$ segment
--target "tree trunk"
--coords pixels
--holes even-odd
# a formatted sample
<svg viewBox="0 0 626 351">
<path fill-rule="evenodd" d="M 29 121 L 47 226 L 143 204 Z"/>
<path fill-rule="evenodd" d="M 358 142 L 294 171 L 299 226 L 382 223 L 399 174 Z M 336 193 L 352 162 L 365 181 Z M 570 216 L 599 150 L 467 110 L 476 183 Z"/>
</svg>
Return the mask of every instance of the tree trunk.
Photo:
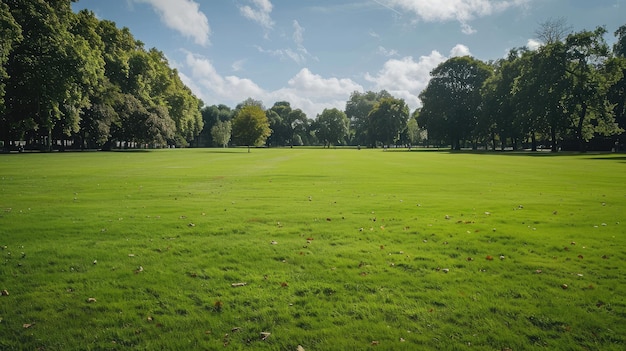
<svg viewBox="0 0 626 351">
<path fill-rule="evenodd" d="M 581 107 L 578 124 L 577 127 L 577 131 L 576 131 L 579 144 L 579 151 L 582 152 L 586 152 L 586 142 L 583 137 L 582 133 L 584 122 L 585 117 L 586 119 L 586 115 L 588 107 L 586 102 L 582 102 Z"/>
<path fill-rule="evenodd" d="M 531 134 L 531 151 L 537 151 L 537 144 L 536 135 L 533 131 Z"/>
<path fill-rule="evenodd" d="M 551 143 L 551 152 L 557 152 L 558 150 L 556 140 L 556 128 L 554 127 L 550 127 Z"/>
</svg>

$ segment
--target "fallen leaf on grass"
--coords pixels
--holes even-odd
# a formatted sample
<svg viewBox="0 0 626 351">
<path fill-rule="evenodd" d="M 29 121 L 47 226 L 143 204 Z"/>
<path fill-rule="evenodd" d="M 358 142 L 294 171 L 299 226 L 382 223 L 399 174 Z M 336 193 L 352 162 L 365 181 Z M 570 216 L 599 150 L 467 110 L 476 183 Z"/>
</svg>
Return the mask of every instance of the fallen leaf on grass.
<svg viewBox="0 0 626 351">
<path fill-rule="evenodd" d="M 300 345 L 299 344 L 296 350 L 297 351 L 305 351 L 305 349 Z"/>
<path fill-rule="evenodd" d="M 1 295 L 4 296 L 8 296 L 9 294 L 10 293 L 6 290 L 2 290 Z"/>
<path fill-rule="evenodd" d="M 486 260 L 492 261 L 493 259 L 493 257 L 489 255 L 487 255 L 486 258 Z"/>
<path fill-rule="evenodd" d="M 95 303 L 97 301 L 96 298 L 88 298 L 87 301 L 89 303 Z"/>
<path fill-rule="evenodd" d="M 230 285 L 233 287 L 242 287 L 247 285 L 247 283 L 243 282 L 239 282 L 241 283 L 234 283 Z"/>
<path fill-rule="evenodd" d="M 373 341 L 372 340 L 371 345 L 376 346 L 380 344 L 380 342 L 378 341 Z"/>
<path fill-rule="evenodd" d="M 262 341 L 263 339 L 263 341 L 267 339 L 271 334 L 272 333 L 266 332 L 261 332 L 260 335 Z"/>
<path fill-rule="evenodd" d="M 27 329 L 32 327 L 35 323 L 34 322 L 32 323 L 27 323 L 23 324 L 23 328 Z"/>
</svg>

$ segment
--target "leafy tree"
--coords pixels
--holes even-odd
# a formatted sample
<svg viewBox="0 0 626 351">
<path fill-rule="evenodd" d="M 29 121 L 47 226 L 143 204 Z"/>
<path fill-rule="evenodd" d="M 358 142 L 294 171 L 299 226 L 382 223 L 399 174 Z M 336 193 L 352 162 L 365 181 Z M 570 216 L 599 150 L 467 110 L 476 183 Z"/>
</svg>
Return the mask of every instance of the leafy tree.
<svg viewBox="0 0 626 351">
<path fill-rule="evenodd" d="M 8 62 L 14 44 L 16 44 L 22 41 L 22 28 L 15 20 L 8 5 L 3 2 L 0 5 L 0 116 L 2 116 L 4 111 L 5 80 L 9 77 L 4 65 Z M 4 124 L 0 124 L 1 127 Z"/>
<path fill-rule="evenodd" d="M 231 137 L 232 127 L 230 121 L 218 121 L 211 129 L 211 134 L 215 143 L 225 148 L 227 147 Z"/>
<path fill-rule="evenodd" d="M 390 98 L 392 97 L 387 91 L 383 90 L 377 93 L 370 91 L 363 93 L 356 91 L 352 93 L 346 104 L 345 113 L 350 121 L 351 136 L 353 144 L 364 145 L 374 145 L 374 140 L 369 134 L 369 119 L 368 117 L 375 104 L 384 98 Z"/>
<path fill-rule="evenodd" d="M 569 35 L 566 40 L 566 56 L 569 62 L 567 73 L 570 82 L 565 104 L 568 110 L 575 136 L 579 143 L 579 150 L 584 151 L 586 142 L 592 138 L 594 134 L 611 135 L 617 133 L 618 129 L 615 123 L 612 108 L 607 98 L 608 89 L 617 81 L 622 73 L 617 62 L 610 59 L 610 50 L 603 37 L 606 32 L 605 28 L 599 27 L 592 31 L 583 31 Z"/>
<path fill-rule="evenodd" d="M 315 134 L 320 141 L 322 141 L 324 146 L 330 148 L 331 144 L 337 144 L 348 135 L 349 121 L 345 113 L 335 108 L 330 109 L 324 109 L 322 113 L 318 115 L 314 125 Z"/>
<path fill-rule="evenodd" d="M 369 134 L 375 142 L 380 142 L 384 145 L 390 145 L 398 140 L 401 132 L 405 129 L 409 115 L 408 107 L 403 99 L 389 98 L 384 98 L 375 104 L 368 116 L 369 121 L 368 126 L 369 130 Z"/>
<path fill-rule="evenodd" d="M 462 140 L 467 140 L 471 138 L 476 130 L 477 119 L 479 114 L 481 100 L 480 89 L 485 81 L 491 74 L 490 68 L 483 62 L 473 58 L 466 56 L 452 58 L 442 63 L 431 72 L 431 79 L 427 87 L 420 95 L 423 105 L 418 123 L 428 130 L 429 135 L 442 140 L 448 139 L 453 149 L 460 149 Z"/>
<path fill-rule="evenodd" d="M 561 41 L 541 46 L 537 51 L 523 55 L 520 76 L 516 79 L 513 91 L 515 96 L 516 108 L 520 116 L 524 121 L 523 129 L 530 132 L 542 132 L 550 136 L 552 152 L 558 151 L 558 142 L 565 132 L 568 125 L 568 116 L 564 101 L 570 83 L 566 76 L 567 63 L 565 46 Z"/>
<path fill-rule="evenodd" d="M 239 144 L 248 146 L 248 152 L 250 152 L 250 147 L 263 145 L 271 133 L 271 129 L 269 127 L 269 122 L 265 113 L 262 108 L 254 104 L 243 105 L 237 112 L 232 122 L 232 132 L 235 142 Z"/>
<path fill-rule="evenodd" d="M 513 149 L 517 149 L 518 141 L 522 136 L 522 133 L 519 121 L 516 117 L 517 111 L 515 108 L 515 99 L 512 93 L 515 82 L 521 71 L 521 54 L 527 51 L 525 48 L 511 50 L 507 58 L 497 61 L 494 65 L 494 74 L 487 79 L 481 89 L 482 100 L 481 111 L 478 122 L 478 130 L 489 139 L 493 150 L 496 150 L 496 136 L 499 136 L 502 150 L 506 147 L 507 139 L 510 138 Z M 533 148 L 536 148 L 535 143 L 533 143 Z M 534 141 L 534 133 L 531 133 Z"/>
<path fill-rule="evenodd" d="M 621 67 L 621 78 L 612 85 L 609 90 L 608 95 L 610 101 L 614 107 L 614 112 L 616 121 L 621 129 L 626 129 L 626 25 L 623 25 L 616 30 L 614 34 L 617 39 L 613 47 L 613 53 Z M 622 144 L 626 143 L 626 135 L 622 133 L 620 143 Z"/>
<path fill-rule="evenodd" d="M 9 76 L 5 101 L 7 109 L 6 113 L 7 129 L 13 138 L 21 138 L 25 131 L 38 131 L 40 136 L 44 137 L 46 146 L 51 149 L 53 132 L 56 127 L 65 134 L 78 131 L 78 111 L 86 102 L 83 87 L 92 77 L 94 60 L 90 60 L 90 49 L 85 40 L 73 34 L 70 30 L 73 17 L 68 1 L 20 0 L 11 0 L 6 2 L 15 21 L 21 25 L 24 40 L 13 45 L 11 53 L 5 67 Z"/>
<path fill-rule="evenodd" d="M 292 111 L 289 102 L 276 102 L 270 109 L 266 111 L 272 133 L 268 140 L 268 145 L 283 146 L 287 144 L 291 138 L 291 132 L 288 123 L 288 114 Z"/>
<path fill-rule="evenodd" d="M 203 129 L 199 136 L 202 141 L 204 146 L 211 146 L 219 143 L 214 140 L 211 131 L 214 125 L 221 121 L 224 122 L 232 120 L 235 112 L 229 107 L 225 105 L 221 104 L 219 105 L 214 105 L 205 107 L 201 110 L 201 114 L 203 125 Z"/>
<path fill-rule="evenodd" d="M 421 131 L 418 125 L 416 118 L 412 117 L 408 120 L 406 128 L 408 140 L 410 145 L 414 145 L 420 142 L 421 138 Z"/>
</svg>

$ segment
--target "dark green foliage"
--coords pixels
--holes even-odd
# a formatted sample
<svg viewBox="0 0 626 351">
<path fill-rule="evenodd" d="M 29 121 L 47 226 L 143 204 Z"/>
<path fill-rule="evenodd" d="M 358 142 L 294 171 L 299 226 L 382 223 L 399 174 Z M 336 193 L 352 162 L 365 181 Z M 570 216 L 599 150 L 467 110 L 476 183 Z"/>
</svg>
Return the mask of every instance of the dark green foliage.
<svg viewBox="0 0 626 351">
<path fill-rule="evenodd" d="M 176 71 L 170 68 L 164 54 L 155 49 L 145 50 L 142 43 L 135 40 L 127 28 L 118 29 L 113 22 L 97 19 L 91 11 L 72 12 L 68 0 L 45 1 L 41 0 L 10 0 L 0 4 L 0 21 L 2 25 L 2 36 L 0 100 L 0 128 L 5 147 L 17 140 L 25 140 L 30 144 L 50 149 L 60 141 L 63 148 L 66 140 L 72 140 L 77 147 L 99 147 L 112 141 L 149 143 L 156 146 L 170 144 L 185 146 L 202 131 L 201 103 L 181 81 Z M 136 111 L 144 111 L 142 119 L 121 117 L 115 112 L 118 106 L 128 106 L 129 95 L 135 99 Z M 128 122 L 134 125 L 122 125 Z"/>
</svg>

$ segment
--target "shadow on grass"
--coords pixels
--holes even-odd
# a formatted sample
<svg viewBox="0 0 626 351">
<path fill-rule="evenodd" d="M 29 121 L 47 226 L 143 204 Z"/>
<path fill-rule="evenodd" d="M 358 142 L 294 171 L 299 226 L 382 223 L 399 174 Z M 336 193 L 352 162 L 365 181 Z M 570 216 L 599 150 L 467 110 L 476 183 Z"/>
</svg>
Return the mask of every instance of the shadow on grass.
<svg viewBox="0 0 626 351">
<path fill-rule="evenodd" d="M 568 151 L 551 152 L 550 150 L 534 151 L 525 150 L 519 151 L 501 151 L 479 150 L 446 150 L 441 150 L 451 154 L 467 154 L 484 155 L 507 156 L 555 157 L 569 157 L 576 156 L 574 157 L 587 156 L 595 156 L 588 159 L 615 160 L 626 160 L 626 156 L 613 156 L 617 153 L 606 151 L 592 151 L 588 152 Z"/>
</svg>

